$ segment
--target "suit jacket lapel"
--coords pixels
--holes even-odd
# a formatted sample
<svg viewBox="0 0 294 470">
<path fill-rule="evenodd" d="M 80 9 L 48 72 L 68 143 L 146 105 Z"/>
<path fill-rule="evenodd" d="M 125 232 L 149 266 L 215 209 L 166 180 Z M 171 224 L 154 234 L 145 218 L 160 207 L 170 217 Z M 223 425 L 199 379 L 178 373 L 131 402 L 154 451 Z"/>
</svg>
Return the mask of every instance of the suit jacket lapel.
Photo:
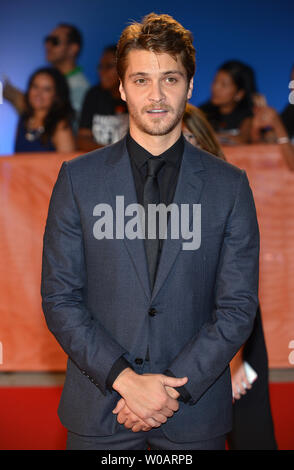
<svg viewBox="0 0 294 470">
<path fill-rule="evenodd" d="M 126 146 L 126 141 L 124 138 L 117 148 L 117 152 L 113 152 L 107 161 L 105 176 L 105 181 L 113 202 L 113 212 L 115 218 L 116 210 L 116 196 L 124 196 L 124 204 L 125 208 L 130 204 L 137 203 L 137 198 L 133 175 L 129 157 Z M 127 250 L 132 260 L 136 272 L 146 295 L 149 300 L 151 296 L 151 293 L 147 262 L 144 244 L 144 240 L 138 238 L 131 240 L 124 236 L 123 240 L 124 240 Z"/>
<path fill-rule="evenodd" d="M 197 204 L 200 199 L 204 184 L 204 176 L 198 173 L 203 172 L 205 169 L 203 165 L 200 152 L 189 144 L 185 142 L 185 148 L 184 152 L 173 203 L 177 204 L 180 210 L 182 204 L 189 204 L 189 208 L 193 208 L 193 204 Z M 168 238 L 164 241 L 156 277 L 155 285 L 153 289 L 151 302 L 155 298 L 168 275 L 174 263 L 179 252 L 182 248 L 182 243 L 185 242 L 180 233 L 179 239 L 173 239 L 169 238 L 171 218 L 169 218 L 167 233 Z M 191 229 L 192 222 L 192 218 L 191 217 L 189 225 Z"/>
<path fill-rule="evenodd" d="M 169 237 L 164 241 L 153 291 L 151 292 L 147 262 L 144 244 L 144 240 L 138 238 L 131 240 L 125 236 L 123 239 L 143 289 L 148 299 L 152 301 L 157 295 L 169 273 L 174 263 L 179 252 L 182 248 L 182 243 L 186 241 L 182 238 L 181 233 L 179 239 L 172 239 Z M 129 157 L 126 146 L 126 139 L 123 139 L 117 147 L 117 151 L 109 155 L 105 168 L 105 183 L 112 198 L 114 218 L 116 214 L 116 196 L 124 196 L 124 207 L 130 204 L 137 203 L 137 196 Z M 184 152 L 173 203 L 177 204 L 180 210 L 181 204 L 187 204 L 191 207 L 199 202 L 205 181 L 204 176 L 204 172 L 205 168 L 202 162 L 201 152 L 189 144 L 185 142 L 185 148 Z M 166 234 L 170 235 L 170 227 L 171 219 L 170 217 Z M 192 218 L 189 224 L 191 228 Z"/>
</svg>

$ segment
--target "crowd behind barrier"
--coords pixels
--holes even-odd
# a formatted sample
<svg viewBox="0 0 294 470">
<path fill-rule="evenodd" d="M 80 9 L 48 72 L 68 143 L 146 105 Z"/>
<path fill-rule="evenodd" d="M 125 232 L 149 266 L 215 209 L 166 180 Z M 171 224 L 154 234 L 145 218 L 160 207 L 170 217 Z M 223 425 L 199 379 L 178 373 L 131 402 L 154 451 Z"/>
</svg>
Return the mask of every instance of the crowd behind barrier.
<svg viewBox="0 0 294 470">
<path fill-rule="evenodd" d="M 19 115 L 15 144 L 15 152 L 39 152 L 43 151 L 72 152 L 77 149 L 85 152 L 117 141 L 124 135 L 128 126 L 128 112 L 126 104 L 121 98 L 119 84 L 126 79 L 120 67 L 122 52 L 119 43 L 105 46 L 97 68 L 99 82 L 92 88 L 77 61 L 83 44 L 82 34 L 76 26 L 66 23 L 60 23 L 44 38 L 44 55 L 49 66 L 34 71 L 28 81 L 26 92 L 17 89 L 7 78 L 4 83 L 4 98 L 11 103 Z M 229 60 L 218 67 L 210 87 L 210 96 L 206 103 L 199 104 L 222 144 L 247 144 L 261 142 L 266 142 L 283 144 L 283 149 L 286 153 L 285 159 L 290 160 L 290 168 L 294 169 L 294 148 L 290 143 L 294 138 L 294 107 L 289 100 L 280 116 L 274 108 L 268 105 L 266 97 L 257 90 L 255 72 L 251 66 L 238 60 Z M 292 65 L 289 88 L 293 88 L 294 78 L 294 66 Z"/>
</svg>

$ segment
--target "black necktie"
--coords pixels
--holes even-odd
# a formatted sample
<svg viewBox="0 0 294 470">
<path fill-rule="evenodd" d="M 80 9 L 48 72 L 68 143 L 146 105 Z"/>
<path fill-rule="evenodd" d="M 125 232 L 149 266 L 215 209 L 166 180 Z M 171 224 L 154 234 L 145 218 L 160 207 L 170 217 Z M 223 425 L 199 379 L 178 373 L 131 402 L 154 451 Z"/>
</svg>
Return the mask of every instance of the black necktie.
<svg viewBox="0 0 294 470">
<path fill-rule="evenodd" d="M 148 221 L 148 204 L 159 204 L 160 200 L 159 184 L 158 183 L 157 176 L 159 171 L 165 163 L 164 159 L 157 157 L 147 159 L 147 165 L 148 169 L 144 187 L 144 193 L 143 197 L 145 213 L 145 246 L 148 264 L 151 287 L 152 289 L 154 285 L 157 265 L 159 246 L 159 228 L 155 218 L 155 220 L 152 218 Z M 148 224 L 153 225 L 156 224 L 156 239 L 148 239 Z"/>
</svg>

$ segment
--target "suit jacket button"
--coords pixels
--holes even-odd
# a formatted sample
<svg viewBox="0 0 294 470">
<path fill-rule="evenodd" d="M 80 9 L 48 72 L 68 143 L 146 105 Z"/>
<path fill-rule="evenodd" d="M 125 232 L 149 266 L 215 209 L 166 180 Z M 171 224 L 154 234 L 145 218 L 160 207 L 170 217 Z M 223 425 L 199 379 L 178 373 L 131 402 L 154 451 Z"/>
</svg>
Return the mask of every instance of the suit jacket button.
<svg viewBox="0 0 294 470">
<path fill-rule="evenodd" d="M 143 359 L 141 358 L 136 358 L 135 361 L 136 364 L 139 365 L 143 364 Z"/>
<path fill-rule="evenodd" d="M 150 308 L 148 312 L 149 314 L 149 316 L 153 317 L 157 314 L 157 310 L 156 309 L 152 307 L 153 308 Z"/>
</svg>

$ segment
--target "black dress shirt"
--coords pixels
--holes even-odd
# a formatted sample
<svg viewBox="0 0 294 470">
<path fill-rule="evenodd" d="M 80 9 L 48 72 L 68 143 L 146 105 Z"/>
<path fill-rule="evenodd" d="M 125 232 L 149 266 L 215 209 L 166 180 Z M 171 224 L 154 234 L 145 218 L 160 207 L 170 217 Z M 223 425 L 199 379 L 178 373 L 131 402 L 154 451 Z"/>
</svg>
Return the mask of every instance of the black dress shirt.
<svg viewBox="0 0 294 470">
<path fill-rule="evenodd" d="M 158 156 L 164 159 L 165 163 L 158 173 L 158 181 L 160 192 L 160 203 L 164 203 L 167 207 L 173 201 L 184 149 L 184 138 L 182 134 L 174 145 Z M 136 142 L 128 133 L 126 138 L 127 148 L 129 154 L 132 171 L 134 179 L 138 203 L 143 205 L 143 197 L 145 180 L 147 175 L 147 160 L 154 156 Z M 127 360 L 122 355 L 114 364 L 107 378 L 107 388 L 112 391 L 112 384 L 120 373 L 126 368 L 131 366 Z M 184 387 L 180 387 L 178 390 L 181 395 L 182 401 L 188 401 L 190 396 Z M 159 260 L 162 248 L 162 243 L 160 243 L 158 259 Z M 173 376 L 170 371 L 165 371 L 166 375 Z"/>
</svg>

